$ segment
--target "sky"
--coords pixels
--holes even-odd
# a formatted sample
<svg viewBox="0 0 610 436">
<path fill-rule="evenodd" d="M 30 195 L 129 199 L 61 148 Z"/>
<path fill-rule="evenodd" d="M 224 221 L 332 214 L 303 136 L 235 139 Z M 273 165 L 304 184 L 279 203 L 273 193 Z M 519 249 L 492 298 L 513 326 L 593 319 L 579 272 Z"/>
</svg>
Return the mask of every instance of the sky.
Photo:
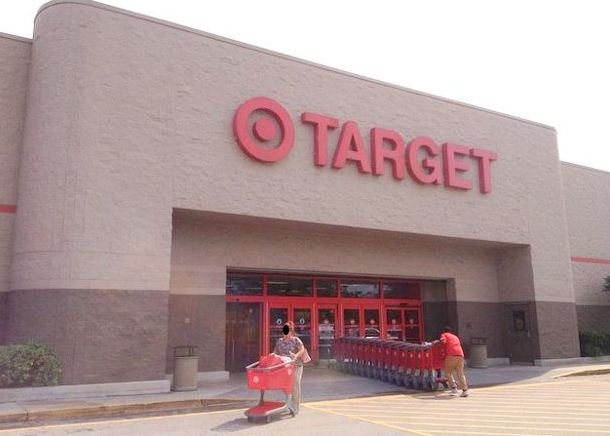
<svg viewBox="0 0 610 436">
<path fill-rule="evenodd" d="M 170 0 L 106 0 L 105 3 L 353 73 L 549 125 L 557 129 L 560 160 L 610 171 L 610 136 L 607 131 L 610 124 L 610 2 L 603 0 L 484 0 L 393 0 L 312 0 L 304 1 L 268 0 Z M 0 32 L 31 38 L 34 17 L 43 0 L 1 0 L 0 5 Z"/>
</svg>

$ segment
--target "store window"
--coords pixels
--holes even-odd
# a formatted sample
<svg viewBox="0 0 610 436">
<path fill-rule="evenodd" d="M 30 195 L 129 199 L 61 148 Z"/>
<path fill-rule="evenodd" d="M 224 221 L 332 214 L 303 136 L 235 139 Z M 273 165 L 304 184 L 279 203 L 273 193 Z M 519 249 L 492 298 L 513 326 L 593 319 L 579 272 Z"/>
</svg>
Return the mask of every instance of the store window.
<svg viewBox="0 0 610 436">
<path fill-rule="evenodd" d="M 379 298 L 379 284 L 378 282 L 354 280 L 342 280 L 340 284 L 341 296 L 345 298 Z"/>
<path fill-rule="evenodd" d="M 267 294 L 270 296 L 305 297 L 309 297 L 313 296 L 313 278 L 297 278 L 278 276 L 269 276 L 267 282 Z"/>
<path fill-rule="evenodd" d="M 318 297 L 337 297 L 337 280 L 323 279 L 316 279 L 316 289 Z"/>
<path fill-rule="evenodd" d="M 420 298 L 420 287 L 419 283 L 410 282 L 394 281 L 383 282 L 383 292 L 384 298 L 389 299 L 411 299 L 415 300 Z"/>
<path fill-rule="evenodd" d="M 263 294 L 263 282 L 262 275 L 250 275 L 232 274 L 228 274 L 226 284 L 226 295 L 251 295 L 258 296 Z"/>
</svg>

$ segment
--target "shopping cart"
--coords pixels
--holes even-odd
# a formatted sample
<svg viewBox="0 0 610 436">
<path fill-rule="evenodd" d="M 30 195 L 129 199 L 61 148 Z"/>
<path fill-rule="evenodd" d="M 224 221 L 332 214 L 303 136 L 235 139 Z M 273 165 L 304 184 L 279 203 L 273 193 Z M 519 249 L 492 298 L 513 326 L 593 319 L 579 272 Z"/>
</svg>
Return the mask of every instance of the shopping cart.
<svg viewBox="0 0 610 436">
<path fill-rule="evenodd" d="M 248 388 L 252 390 L 260 390 L 260 399 L 258 405 L 248 409 L 244 412 L 250 423 L 259 419 L 269 423 L 273 416 L 289 413 L 294 417 L 294 413 L 290 407 L 292 396 L 293 382 L 296 370 L 295 365 L 295 360 L 284 362 L 276 355 L 272 354 L 267 356 L 263 356 L 256 362 L 246 367 Z M 264 393 L 268 390 L 282 390 L 286 397 L 284 402 L 276 401 L 264 401 Z"/>
</svg>

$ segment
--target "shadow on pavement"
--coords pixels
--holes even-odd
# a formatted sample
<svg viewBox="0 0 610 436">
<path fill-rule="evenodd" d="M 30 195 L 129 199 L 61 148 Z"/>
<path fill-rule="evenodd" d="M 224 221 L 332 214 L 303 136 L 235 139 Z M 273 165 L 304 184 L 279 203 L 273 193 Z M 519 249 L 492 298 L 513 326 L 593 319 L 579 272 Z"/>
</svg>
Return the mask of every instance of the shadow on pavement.
<svg viewBox="0 0 610 436">
<path fill-rule="evenodd" d="M 246 418 L 236 418 L 225 422 L 215 427 L 210 429 L 211 431 L 222 432 L 247 432 L 253 428 L 257 428 L 263 426 L 270 427 L 269 434 L 273 433 L 271 430 L 274 423 L 277 423 L 286 419 L 292 419 L 291 415 L 281 415 L 273 418 L 271 422 L 267 424 L 263 421 L 248 422 Z"/>
</svg>

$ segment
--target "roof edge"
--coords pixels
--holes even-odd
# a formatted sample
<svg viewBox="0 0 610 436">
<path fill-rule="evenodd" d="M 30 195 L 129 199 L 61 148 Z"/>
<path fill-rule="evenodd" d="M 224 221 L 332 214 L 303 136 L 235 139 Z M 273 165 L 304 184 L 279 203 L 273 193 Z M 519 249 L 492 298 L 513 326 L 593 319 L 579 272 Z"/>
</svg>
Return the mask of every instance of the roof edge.
<svg viewBox="0 0 610 436">
<path fill-rule="evenodd" d="M 53 0 L 42 5 L 35 16 L 34 22 L 44 10 L 57 5 L 66 4 L 73 4 L 92 7 L 123 15 L 195 34 L 229 44 L 310 66 L 334 73 L 353 78 L 427 98 L 468 108 L 542 128 L 557 132 L 557 130 L 552 126 L 526 119 L 451 99 L 423 92 L 375 79 L 338 69 L 285 54 L 266 49 L 189 27 L 142 14 L 119 8 L 90 0 Z"/>
<path fill-rule="evenodd" d="M 23 37 L 6 33 L 0 32 L 0 38 L 3 39 L 7 39 L 29 44 L 32 44 L 32 39 L 30 39 Z"/>
<path fill-rule="evenodd" d="M 610 176 L 610 171 L 603 170 L 596 168 L 590 167 L 583 165 L 573 163 L 564 161 L 560 161 L 561 165 L 563 165 L 578 168 L 580 169 L 598 173 L 601 173 L 605 175 Z"/>
</svg>

